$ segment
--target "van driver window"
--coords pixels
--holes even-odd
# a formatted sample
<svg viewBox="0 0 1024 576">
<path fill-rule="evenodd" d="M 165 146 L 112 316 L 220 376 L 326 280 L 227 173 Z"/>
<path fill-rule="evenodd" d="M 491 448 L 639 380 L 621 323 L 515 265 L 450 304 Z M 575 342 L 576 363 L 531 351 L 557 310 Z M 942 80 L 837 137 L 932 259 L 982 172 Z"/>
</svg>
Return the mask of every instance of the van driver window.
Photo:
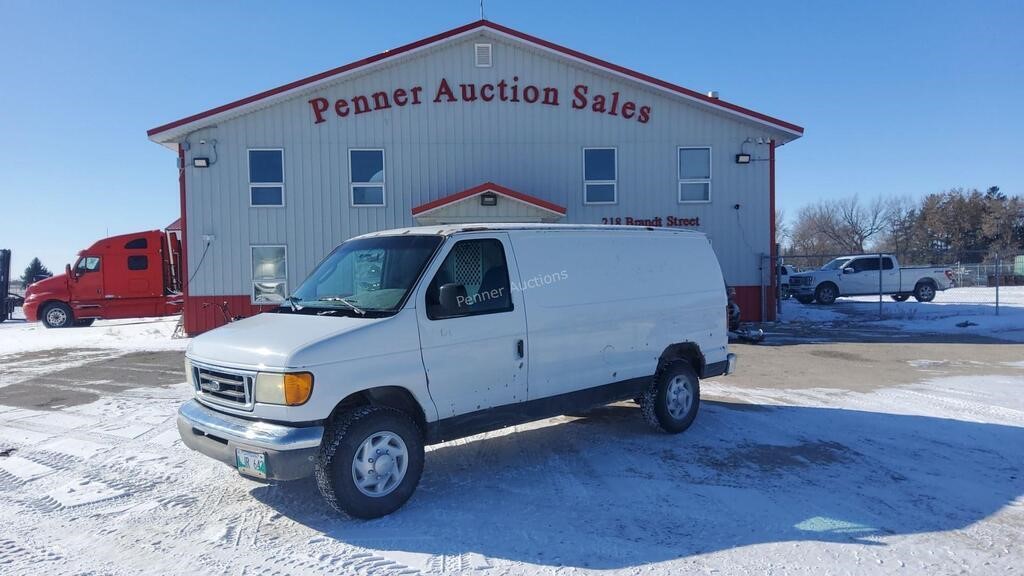
<svg viewBox="0 0 1024 576">
<path fill-rule="evenodd" d="M 100 269 L 100 257 L 82 257 L 78 262 L 76 266 L 76 272 L 79 274 L 83 274 L 89 272 L 94 272 Z"/>
<path fill-rule="evenodd" d="M 428 317 L 433 320 L 512 311 L 513 307 L 508 271 L 504 252 L 501 242 L 495 239 L 462 240 L 453 247 L 428 286 L 426 297 L 426 309 Z M 440 299 L 441 286 L 452 285 L 456 295 L 449 308 L 442 307 Z"/>
</svg>

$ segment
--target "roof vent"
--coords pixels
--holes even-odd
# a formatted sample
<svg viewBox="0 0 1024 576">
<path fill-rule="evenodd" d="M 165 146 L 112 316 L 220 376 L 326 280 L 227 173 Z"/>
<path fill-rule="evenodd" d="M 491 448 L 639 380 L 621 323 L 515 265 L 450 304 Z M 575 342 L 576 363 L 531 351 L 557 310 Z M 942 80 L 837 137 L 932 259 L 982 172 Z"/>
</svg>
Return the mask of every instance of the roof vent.
<svg viewBox="0 0 1024 576">
<path fill-rule="evenodd" d="M 719 93 L 716 89 L 711 91 L 707 92 L 707 97 L 717 100 L 719 99 Z"/>
<path fill-rule="evenodd" d="M 489 43 L 478 43 L 474 45 L 475 59 L 475 67 L 492 67 L 492 45 Z"/>
</svg>

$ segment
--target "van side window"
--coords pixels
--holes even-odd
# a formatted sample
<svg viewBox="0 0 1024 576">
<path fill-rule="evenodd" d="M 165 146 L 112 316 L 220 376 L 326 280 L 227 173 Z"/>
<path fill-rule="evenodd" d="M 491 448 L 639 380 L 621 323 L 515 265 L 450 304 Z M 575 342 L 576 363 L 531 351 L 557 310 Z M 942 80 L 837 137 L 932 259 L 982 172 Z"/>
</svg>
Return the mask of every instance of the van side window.
<svg viewBox="0 0 1024 576">
<path fill-rule="evenodd" d="M 426 299 L 426 310 L 428 318 L 433 320 L 513 311 L 509 278 L 504 251 L 501 242 L 495 239 L 461 240 L 454 245 L 427 288 Z M 440 304 L 440 287 L 447 284 L 459 285 L 454 309 L 445 309 Z"/>
<path fill-rule="evenodd" d="M 81 257 L 76 266 L 76 272 L 80 275 L 86 273 L 99 271 L 100 267 L 100 257 Z"/>
<path fill-rule="evenodd" d="M 126 243 L 124 247 L 126 249 L 145 249 L 149 246 L 146 238 L 136 238 Z"/>
<path fill-rule="evenodd" d="M 144 255 L 134 255 L 132 256 L 128 256 L 127 263 L 128 270 L 137 271 L 148 269 L 148 256 Z"/>
</svg>

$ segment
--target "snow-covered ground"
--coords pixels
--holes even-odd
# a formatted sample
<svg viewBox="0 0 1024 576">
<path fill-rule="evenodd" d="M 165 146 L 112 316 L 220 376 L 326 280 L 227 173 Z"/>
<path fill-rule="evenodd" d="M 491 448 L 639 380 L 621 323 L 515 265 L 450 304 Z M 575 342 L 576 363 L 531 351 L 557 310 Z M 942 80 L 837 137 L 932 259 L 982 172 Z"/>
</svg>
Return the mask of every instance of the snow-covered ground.
<svg viewBox="0 0 1024 576">
<path fill-rule="evenodd" d="M 117 320 L 99 320 L 89 327 L 58 329 L 48 329 L 39 322 L 29 323 L 22 320 L 16 320 L 0 323 L 0 356 L 9 354 L 58 349 L 106 349 L 126 352 L 142 350 L 184 350 L 189 340 L 172 338 L 179 316 Z M 23 318 L 20 309 L 16 309 L 15 318 Z"/>
<path fill-rule="evenodd" d="M 904 332 L 958 334 L 992 337 L 1015 342 L 1024 342 L 1024 286 L 1001 287 L 999 295 L 1000 307 L 996 314 L 996 288 L 975 287 L 969 288 L 955 288 L 938 293 L 935 300 L 929 303 L 920 303 L 913 299 L 900 303 L 893 301 L 887 296 L 883 297 L 880 317 L 877 296 L 841 298 L 833 305 L 801 304 L 794 299 L 785 300 L 780 318 L 784 323 L 855 323 L 860 326 L 874 326 L 894 328 Z"/>
</svg>

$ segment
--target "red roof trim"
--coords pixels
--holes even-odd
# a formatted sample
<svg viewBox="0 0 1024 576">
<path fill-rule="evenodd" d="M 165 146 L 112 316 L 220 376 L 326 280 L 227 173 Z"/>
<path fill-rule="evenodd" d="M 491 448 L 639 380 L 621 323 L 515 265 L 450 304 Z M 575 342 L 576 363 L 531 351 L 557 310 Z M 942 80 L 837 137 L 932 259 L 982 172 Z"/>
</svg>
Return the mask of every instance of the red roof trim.
<svg viewBox="0 0 1024 576">
<path fill-rule="evenodd" d="M 712 105 L 728 109 L 802 134 L 805 130 L 799 126 L 716 98 L 712 98 L 687 88 L 658 79 L 643 73 L 632 70 L 586 54 L 498 24 L 491 22 L 481 21 L 491 28 L 518 38 L 587 62 L 631 77 L 699 100 Z"/>
<path fill-rule="evenodd" d="M 384 52 L 271 89 L 197 114 L 156 127 L 147 131 L 147 135 L 151 136 L 180 126 L 248 104 L 312 83 L 413 50 L 486 25 L 486 21 L 480 20 Z"/>
<path fill-rule="evenodd" d="M 564 216 L 567 212 L 566 208 L 533 196 L 515 191 L 491 182 L 487 182 L 474 187 L 415 207 L 411 210 L 413 217 L 488 191 L 492 191 L 502 195 Z"/>
<path fill-rule="evenodd" d="M 148 130 L 147 135 L 151 137 L 162 132 L 224 112 L 358 68 L 392 57 L 480 28 L 488 28 L 615 72 L 675 92 L 702 102 L 757 119 L 800 134 L 804 132 L 803 127 L 718 99 L 709 97 L 701 93 L 609 62 L 510 28 L 485 20 L 479 20 L 429 37 L 311 76 L 175 121 Z"/>
</svg>

